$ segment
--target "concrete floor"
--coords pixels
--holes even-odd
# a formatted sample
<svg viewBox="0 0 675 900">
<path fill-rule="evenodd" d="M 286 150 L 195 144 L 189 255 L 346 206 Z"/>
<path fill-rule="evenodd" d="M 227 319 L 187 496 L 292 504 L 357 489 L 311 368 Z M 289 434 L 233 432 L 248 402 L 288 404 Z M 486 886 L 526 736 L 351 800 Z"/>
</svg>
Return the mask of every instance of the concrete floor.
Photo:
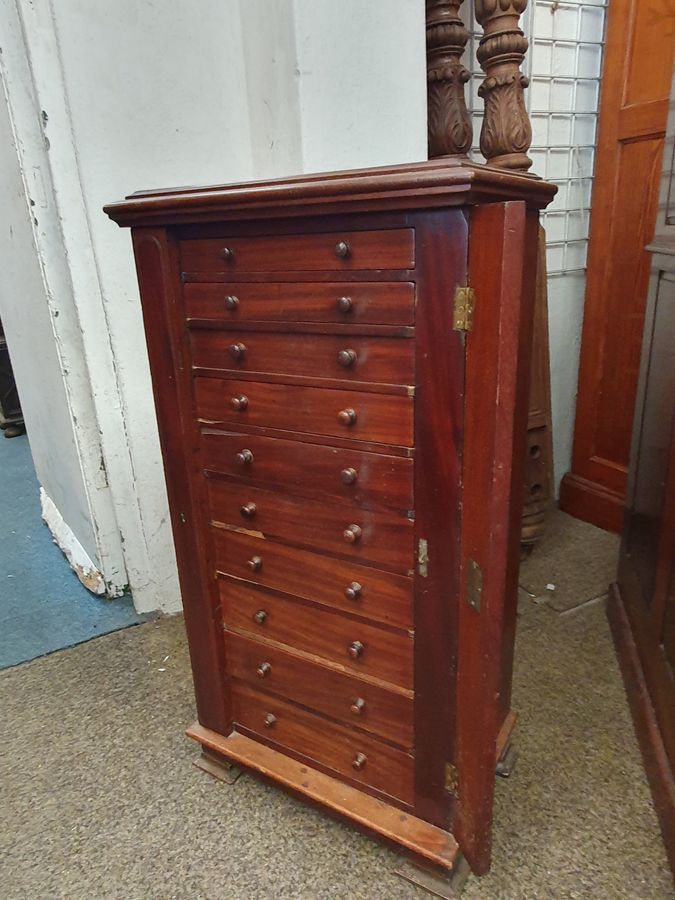
<svg viewBox="0 0 675 900">
<path fill-rule="evenodd" d="M 338 898 L 378 900 L 429 896 L 394 876 L 395 856 L 364 837 L 245 775 L 233 787 L 217 782 L 191 765 L 196 747 L 183 736 L 183 727 L 194 718 L 189 667 L 181 618 L 171 618 L 124 630 L 0 673 L 0 717 L 5 735 L 0 748 L 0 894 L 4 900 L 71 898 L 250 900 Z M 590 599 L 594 586 L 579 584 L 576 594 L 589 602 L 562 614 L 550 604 L 550 589 L 539 595 L 533 584 L 521 593 L 514 699 L 521 716 L 518 731 L 519 763 L 511 779 L 496 783 L 493 871 L 485 878 L 468 880 L 464 900 L 521 900 L 580 898 L 599 900 L 664 900 L 675 897 L 600 598 Z M 580 576 L 571 556 L 563 566 L 555 562 L 555 590 Z M 574 544 L 575 519 L 554 524 Z M 540 556 L 523 567 L 525 581 L 532 566 L 543 565 Z M 604 534 L 596 533 L 597 547 L 608 553 Z"/>
</svg>

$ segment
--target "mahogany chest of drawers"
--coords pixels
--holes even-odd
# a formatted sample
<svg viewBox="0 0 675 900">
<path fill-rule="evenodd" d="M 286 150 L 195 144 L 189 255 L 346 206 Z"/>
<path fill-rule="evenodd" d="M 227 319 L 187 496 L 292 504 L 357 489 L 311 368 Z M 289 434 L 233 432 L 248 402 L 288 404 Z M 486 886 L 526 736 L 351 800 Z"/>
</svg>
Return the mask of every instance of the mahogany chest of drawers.
<svg viewBox="0 0 675 900">
<path fill-rule="evenodd" d="M 139 193 L 105 209 L 120 225 L 131 226 L 145 323 L 200 721 L 189 730 L 213 762 L 234 763 L 277 783 L 439 869 L 452 870 L 460 847 L 476 873 L 488 868 L 494 767 L 512 728 L 510 689 L 538 209 L 549 201 L 554 188 L 536 179 L 449 160 L 400 167 L 225 187 Z"/>
</svg>

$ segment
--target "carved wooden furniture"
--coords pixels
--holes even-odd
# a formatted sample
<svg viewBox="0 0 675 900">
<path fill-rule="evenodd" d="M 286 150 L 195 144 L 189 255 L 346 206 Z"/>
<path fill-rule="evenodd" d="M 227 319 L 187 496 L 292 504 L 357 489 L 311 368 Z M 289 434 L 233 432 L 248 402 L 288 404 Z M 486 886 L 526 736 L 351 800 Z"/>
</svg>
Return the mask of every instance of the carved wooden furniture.
<svg viewBox="0 0 675 900">
<path fill-rule="evenodd" d="M 510 696 L 538 213 L 555 189 L 537 179 L 446 159 L 386 169 L 303 177 L 263 183 L 135 194 L 105 211 L 121 225 L 131 226 L 137 266 L 200 720 L 189 732 L 207 753 L 209 767 L 232 762 L 324 807 L 441 871 L 453 870 L 459 846 L 478 874 L 489 868 L 493 779 L 513 724 Z"/>
<path fill-rule="evenodd" d="M 613 0 L 609 3 L 591 217 L 587 276 L 572 467 L 561 484 L 560 505 L 565 511 L 609 530 L 620 531 L 622 526 L 627 472 L 639 365 L 641 336 L 650 269 L 649 252 L 645 249 L 653 234 L 673 60 L 673 20 L 665 8 L 632 0 Z M 640 190 L 635 189 L 636 172 L 640 172 Z"/>
<path fill-rule="evenodd" d="M 478 58 L 487 76 L 478 93 L 487 101 L 480 142 L 481 150 L 492 165 L 526 172 L 532 163 L 526 154 L 531 142 L 531 129 L 523 98 L 527 80 L 519 68 L 528 44 L 517 23 L 528 2 L 505 3 L 476 2 L 476 15 L 486 31 L 479 47 Z M 453 156 L 466 157 L 472 145 L 472 126 L 465 99 L 464 85 L 471 77 L 461 61 L 469 35 L 460 15 L 463 0 L 426 0 L 427 83 L 428 87 L 428 150 L 430 158 Z M 538 262 L 538 286 L 536 294 L 526 456 L 521 534 L 521 546 L 524 552 L 530 551 L 543 534 L 546 517 L 554 498 L 545 234 L 540 228 Z"/>
<path fill-rule="evenodd" d="M 105 209 L 114 220 L 132 230 L 194 678 L 199 721 L 187 731 L 202 746 L 202 767 L 227 779 L 231 766 L 243 767 L 393 845 L 438 876 L 433 889 L 445 897 L 450 875 L 462 873 L 461 853 L 478 875 L 489 869 L 494 768 L 504 764 L 515 719 L 510 700 L 539 213 L 556 188 L 516 170 L 526 168 L 527 123 L 520 120 L 523 82 L 517 70 L 524 44 L 516 25 L 521 2 L 500 11 L 487 2 L 478 5 L 487 34 L 481 46 L 487 114 L 484 146 L 501 169 L 455 159 L 232 186 L 141 192 Z M 434 4 L 456 44 L 448 51 L 439 32 L 436 87 L 461 99 L 463 35 L 455 19 L 459 3 Z M 468 146 L 471 137 L 464 114 L 448 129 Z"/>
<path fill-rule="evenodd" d="M 675 201 L 674 184 L 675 108 L 671 113 L 656 234 L 648 249 L 654 254 L 647 302 L 627 496 L 627 505 L 617 583 L 610 598 L 609 614 L 643 756 L 672 869 L 675 875 L 675 344 Z"/>
</svg>

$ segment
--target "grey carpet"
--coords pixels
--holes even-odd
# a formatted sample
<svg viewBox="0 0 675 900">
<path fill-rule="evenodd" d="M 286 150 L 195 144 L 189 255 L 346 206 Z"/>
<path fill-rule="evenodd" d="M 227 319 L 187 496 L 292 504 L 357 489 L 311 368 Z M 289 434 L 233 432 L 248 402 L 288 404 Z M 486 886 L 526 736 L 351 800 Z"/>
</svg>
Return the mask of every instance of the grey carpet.
<svg viewBox="0 0 675 900">
<path fill-rule="evenodd" d="M 429 896 L 393 875 L 393 853 L 246 775 L 229 787 L 191 766 L 197 748 L 183 736 L 183 728 L 194 718 L 189 667 L 180 617 L 138 626 L 0 673 L 0 713 L 4 735 L 0 756 L 0 894 L 4 900 L 55 898 L 246 900 L 341 898 L 372 900 Z M 519 762 L 511 779 L 497 783 L 493 869 L 485 879 L 469 879 L 465 900 L 521 900 L 580 898 L 599 900 L 667 900 L 674 893 L 601 601 L 564 615 L 522 598 L 519 625 L 514 699 L 521 716 L 518 730 Z"/>
<path fill-rule="evenodd" d="M 553 609 L 560 611 L 568 610 L 604 594 L 609 584 L 615 577 L 620 539 L 618 535 L 603 531 L 555 508 L 549 516 L 545 533 L 541 541 L 521 564 L 520 569 L 519 583 L 531 596 L 541 599 Z"/>
</svg>

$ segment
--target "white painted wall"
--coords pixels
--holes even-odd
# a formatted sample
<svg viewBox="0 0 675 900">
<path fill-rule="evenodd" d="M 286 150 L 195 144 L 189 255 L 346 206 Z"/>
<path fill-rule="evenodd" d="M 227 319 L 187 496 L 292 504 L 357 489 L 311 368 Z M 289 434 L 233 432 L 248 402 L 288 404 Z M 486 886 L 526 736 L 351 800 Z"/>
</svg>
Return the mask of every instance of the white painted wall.
<svg viewBox="0 0 675 900">
<path fill-rule="evenodd" d="M 52 214 L 43 221 L 41 239 L 32 250 L 36 267 L 58 285 L 57 299 L 73 328 L 51 338 L 57 358 L 68 353 L 83 375 L 69 395 L 68 367 L 61 365 L 61 389 L 68 394 L 80 471 L 68 472 L 62 451 L 52 453 L 52 463 L 69 484 L 78 478 L 86 491 L 73 529 L 79 542 L 87 544 L 87 528 L 96 535 L 97 562 L 104 571 L 118 548 L 117 583 L 128 579 L 138 610 L 178 610 L 179 594 L 138 294 L 128 231 L 119 230 L 101 211 L 102 205 L 140 188 L 191 183 L 232 182 L 321 169 L 379 164 L 425 157 L 425 78 L 423 0 L 344 0 L 339 4 L 317 0 L 203 0 L 198 7 L 187 0 L 164 5 L 153 0 L 33 0 L 0 5 L 0 32 L 13 28 L 13 52 L 3 60 L 3 81 L 10 111 L 19 110 L 19 153 L 26 170 L 48 186 L 45 192 Z M 107 528 L 101 532 L 99 511 L 90 503 L 103 489 L 108 497 Z M 28 409 L 32 402 L 32 383 L 18 372 L 19 386 Z M 50 294 L 44 285 L 34 295 L 42 313 L 49 309 Z M 28 341 L 18 331 L 10 341 L 18 358 Z M 29 218 L 28 191 L 17 193 L 17 206 Z M 97 459 L 99 486 L 86 460 Z M 43 134 L 38 123 L 45 110 Z M 51 498 L 63 514 L 60 499 Z M 73 415 L 75 401 L 82 415 Z"/>
<path fill-rule="evenodd" d="M 13 369 L 21 391 L 23 410 L 38 478 L 62 513 L 70 528 L 76 533 L 92 558 L 96 558 L 96 542 L 74 434 L 72 416 L 52 325 L 53 312 L 45 301 L 46 289 L 36 250 L 33 231 L 35 225 L 25 201 L 25 187 L 19 163 L 7 105 L 0 102 L 0 208 L 2 212 L 2 226 L 0 230 L 0 315 L 11 349 Z M 42 215 L 42 209 L 36 208 L 36 218 Z"/>
<path fill-rule="evenodd" d="M 294 0 L 296 46 L 299 83 L 303 168 L 308 172 L 378 166 L 427 159 L 425 25 L 425 13 L 423 0 L 341 0 Z"/>
</svg>

